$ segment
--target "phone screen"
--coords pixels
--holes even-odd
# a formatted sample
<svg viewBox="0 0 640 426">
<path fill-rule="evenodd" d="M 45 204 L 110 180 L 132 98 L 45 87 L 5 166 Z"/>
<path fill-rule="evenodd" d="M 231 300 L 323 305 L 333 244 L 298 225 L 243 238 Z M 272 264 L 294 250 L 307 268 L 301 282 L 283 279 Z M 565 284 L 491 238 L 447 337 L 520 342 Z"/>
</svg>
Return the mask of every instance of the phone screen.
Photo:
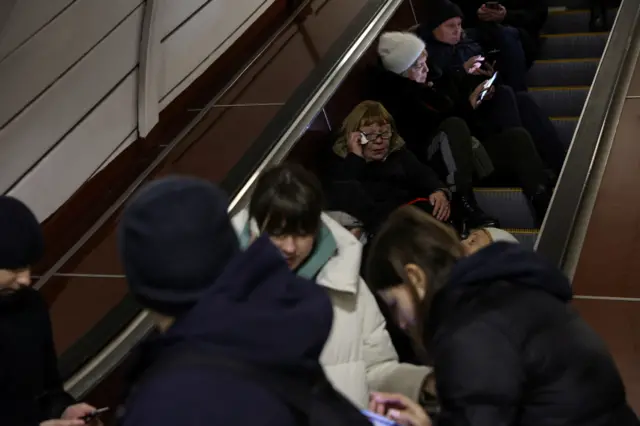
<svg viewBox="0 0 640 426">
<path fill-rule="evenodd" d="M 493 83 L 494 83 L 498 73 L 494 72 L 493 76 L 488 80 L 485 82 L 484 86 L 484 90 L 480 93 L 479 100 L 481 101 L 484 99 Z"/>
<path fill-rule="evenodd" d="M 490 1 L 486 3 L 486 7 L 489 9 L 499 9 L 499 2 L 495 1 Z"/>
<path fill-rule="evenodd" d="M 367 410 L 361 410 L 362 414 L 366 416 L 373 425 L 374 426 L 398 426 L 398 424 L 391 420 L 385 417 L 372 412 Z"/>
<path fill-rule="evenodd" d="M 94 411 L 82 417 L 82 419 L 85 423 L 89 423 L 96 419 L 97 418 L 102 414 L 108 411 L 109 411 L 109 407 L 105 407 L 103 408 L 97 409 Z"/>
</svg>

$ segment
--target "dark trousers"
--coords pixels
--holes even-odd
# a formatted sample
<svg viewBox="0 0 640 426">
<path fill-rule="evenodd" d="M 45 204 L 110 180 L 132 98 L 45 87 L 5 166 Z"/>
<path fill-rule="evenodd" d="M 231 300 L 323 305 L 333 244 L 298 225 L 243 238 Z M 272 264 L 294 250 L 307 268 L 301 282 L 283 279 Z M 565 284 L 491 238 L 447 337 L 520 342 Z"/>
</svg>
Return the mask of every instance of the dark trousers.
<svg viewBox="0 0 640 426">
<path fill-rule="evenodd" d="M 549 186 L 550 178 L 528 131 L 522 128 L 512 128 L 485 139 L 483 144 L 493 163 L 495 169 L 496 179 L 500 180 L 502 184 L 514 184 L 522 187 L 525 194 L 531 197 L 539 191 L 541 186 Z"/>
<path fill-rule="evenodd" d="M 440 125 L 427 150 L 427 157 L 429 165 L 437 172 L 442 181 L 447 183 L 453 192 L 464 193 L 471 190 L 474 168 L 471 135 L 469 127 L 463 119 L 456 117 L 451 117 L 444 120 Z"/>
<path fill-rule="evenodd" d="M 496 89 L 493 98 L 487 101 L 476 110 L 476 119 L 480 120 L 484 131 L 482 142 L 487 137 L 512 128 L 524 128 L 530 133 L 534 144 L 541 158 L 556 175 L 560 173 L 566 153 L 565 149 L 550 119 L 535 102 L 528 93 L 524 92 L 515 93 L 509 86 L 499 85 Z"/>
<path fill-rule="evenodd" d="M 495 68 L 499 73 L 502 82 L 517 91 L 527 91 L 526 74 L 528 69 L 526 56 L 521 37 L 520 31 L 514 27 L 498 25 L 486 30 L 471 29 L 466 32 L 468 36 L 482 44 L 486 52 L 496 49 L 500 51 L 496 57 L 496 63 Z"/>
</svg>

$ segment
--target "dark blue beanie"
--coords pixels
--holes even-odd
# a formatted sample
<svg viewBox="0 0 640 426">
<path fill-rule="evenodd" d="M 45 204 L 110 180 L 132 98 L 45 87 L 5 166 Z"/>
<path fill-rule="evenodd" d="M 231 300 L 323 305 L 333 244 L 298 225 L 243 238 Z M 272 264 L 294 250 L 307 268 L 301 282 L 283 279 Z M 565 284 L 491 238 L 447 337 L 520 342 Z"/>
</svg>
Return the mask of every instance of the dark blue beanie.
<svg viewBox="0 0 640 426">
<path fill-rule="evenodd" d="M 0 199 L 0 269 L 16 270 L 29 267 L 41 259 L 44 249 L 44 245 L 42 231 L 39 222 L 31 210 L 23 203 L 15 198 L 2 195 Z"/>
<path fill-rule="evenodd" d="M 119 250 L 131 292 L 144 307 L 169 316 L 178 316 L 190 309 L 216 280 L 231 259 L 240 252 L 239 242 L 228 215 L 228 200 L 223 191 L 208 181 L 186 177 L 172 176 L 154 181 L 142 188 L 125 208 L 118 230 Z"/>
</svg>

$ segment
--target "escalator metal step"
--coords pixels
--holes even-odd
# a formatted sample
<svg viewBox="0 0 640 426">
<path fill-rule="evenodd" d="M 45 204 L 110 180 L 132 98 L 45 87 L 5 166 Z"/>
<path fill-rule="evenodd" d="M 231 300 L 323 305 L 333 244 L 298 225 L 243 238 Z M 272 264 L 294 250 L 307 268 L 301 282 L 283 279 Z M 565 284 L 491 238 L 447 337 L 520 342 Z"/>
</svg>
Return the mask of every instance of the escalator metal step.
<svg viewBox="0 0 640 426">
<path fill-rule="evenodd" d="M 563 143 L 567 149 L 571 142 L 576 129 L 579 117 L 561 117 L 557 118 L 552 118 L 552 122 L 560 139 Z"/>
<path fill-rule="evenodd" d="M 533 250 L 536 241 L 539 233 L 539 229 L 504 229 L 514 235 L 518 240 L 520 244 L 528 249 Z"/>
<path fill-rule="evenodd" d="M 542 86 L 587 86 L 591 85 L 596 73 L 599 62 L 599 58 L 593 58 L 591 59 L 545 60 L 536 61 L 526 76 L 529 87 Z"/>
<path fill-rule="evenodd" d="M 590 14 L 587 4 L 587 9 L 578 9 L 562 11 L 550 11 L 546 22 L 543 31 L 547 34 L 574 33 L 582 33 L 589 32 L 589 26 Z M 612 23 L 617 13 L 617 8 L 608 10 L 608 17 L 610 22 Z"/>
<path fill-rule="evenodd" d="M 533 98 L 547 115 L 551 117 L 565 117 L 580 116 L 590 87 L 579 87 L 557 87 L 531 88 L 530 93 Z"/>
<path fill-rule="evenodd" d="M 536 227 L 535 220 L 530 204 L 527 198 L 519 188 L 477 188 L 474 190 L 479 206 L 488 214 L 497 218 L 500 222 L 502 228 L 532 229 Z"/>
<path fill-rule="evenodd" d="M 601 57 L 603 53 L 608 37 L 608 33 L 578 33 L 566 34 L 542 35 L 542 45 L 540 55 L 540 59 L 564 59 L 587 58 Z"/>
<path fill-rule="evenodd" d="M 590 0 L 547 0 L 547 4 L 549 8 L 560 7 L 565 7 L 569 9 L 588 9 L 590 4 Z"/>
</svg>

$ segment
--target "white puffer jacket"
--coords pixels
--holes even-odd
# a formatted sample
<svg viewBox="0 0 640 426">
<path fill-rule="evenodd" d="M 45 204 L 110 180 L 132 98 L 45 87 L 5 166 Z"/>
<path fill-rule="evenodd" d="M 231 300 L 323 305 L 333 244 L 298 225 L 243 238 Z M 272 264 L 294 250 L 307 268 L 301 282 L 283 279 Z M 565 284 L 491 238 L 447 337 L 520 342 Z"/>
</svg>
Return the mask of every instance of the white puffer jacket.
<svg viewBox="0 0 640 426">
<path fill-rule="evenodd" d="M 351 233 L 341 226 L 327 215 L 322 214 L 322 223 L 332 234 L 337 246 L 335 254 L 325 263 L 316 276 L 316 281 L 328 290 L 334 309 L 334 319 L 332 331 L 321 356 L 321 362 L 330 381 L 357 406 L 364 408 L 368 405 L 369 393 L 375 391 L 401 393 L 417 400 L 426 377 L 432 370 L 427 367 L 399 363 L 396 353 L 385 327 L 385 321 L 372 294 L 359 274 L 362 251 L 362 246 Z M 231 220 L 238 234 L 248 233 L 248 213 L 245 209 Z"/>
</svg>

